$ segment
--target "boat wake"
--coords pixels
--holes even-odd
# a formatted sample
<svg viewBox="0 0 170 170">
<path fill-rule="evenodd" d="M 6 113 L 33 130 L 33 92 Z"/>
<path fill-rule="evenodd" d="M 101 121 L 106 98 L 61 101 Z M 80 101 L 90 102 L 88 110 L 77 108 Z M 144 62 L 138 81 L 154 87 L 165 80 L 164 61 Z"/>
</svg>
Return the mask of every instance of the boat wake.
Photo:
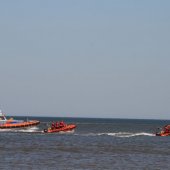
<svg viewBox="0 0 170 170">
<path fill-rule="evenodd" d="M 27 128 L 13 129 L 0 129 L 0 132 L 15 132 L 18 133 L 16 132 L 29 133 L 41 133 L 42 131 L 43 130 L 40 131 L 38 127 L 27 127 Z"/>
<path fill-rule="evenodd" d="M 133 133 L 123 132 L 119 132 L 117 133 L 107 133 L 108 136 L 112 136 L 121 137 L 130 137 L 143 136 L 155 136 L 155 134 L 142 132 L 138 133 Z"/>
<path fill-rule="evenodd" d="M 61 134 L 73 134 L 75 132 L 74 129 L 69 131 L 63 131 L 57 133 Z"/>
<path fill-rule="evenodd" d="M 130 137 L 145 136 L 155 136 L 155 134 L 151 133 L 141 132 L 137 133 L 123 132 L 118 132 L 116 133 L 92 133 L 82 135 L 84 136 L 108 136 L 119 137 L 126 138 L 124 137 L 128 138 Z"/>
<path fill-rule="evenodd" d="M 17 132 L 22 132 L 25 133 L 23 132 L 28 133 L 39 133 L 43 131 L 40 131 L 38 127 L 29 127 L 31 128 L 17 130 Z"/>
</svg>

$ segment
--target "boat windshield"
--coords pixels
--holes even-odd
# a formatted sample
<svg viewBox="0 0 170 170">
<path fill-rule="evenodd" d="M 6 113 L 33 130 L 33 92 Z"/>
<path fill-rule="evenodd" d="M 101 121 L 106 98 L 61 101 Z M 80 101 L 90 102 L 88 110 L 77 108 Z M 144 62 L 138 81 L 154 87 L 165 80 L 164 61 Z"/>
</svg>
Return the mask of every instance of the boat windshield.
<svg viewBox="0 0 170 170">
<path fill-rule="evenodd" d="M 0 120 L 6 120 L 5 117 L 6 116 L 0 116 Z"/>
<path fill-rule="evenodd" d="M 6 120 L 6 118 L 4 114 L 3 114 L 1 110 L 0 111 L 0 120 Z"/>
</svg>

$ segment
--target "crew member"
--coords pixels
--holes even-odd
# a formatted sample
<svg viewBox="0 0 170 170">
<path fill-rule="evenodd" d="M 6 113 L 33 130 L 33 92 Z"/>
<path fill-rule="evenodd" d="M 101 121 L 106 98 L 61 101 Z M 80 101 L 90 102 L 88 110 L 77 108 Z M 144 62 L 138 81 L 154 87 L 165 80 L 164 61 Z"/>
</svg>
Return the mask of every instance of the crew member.
<svg viewBox="0 0 170 170">
<path fill-rule="evenodd" d="M 59 124 L 60 123 L 56 122 L 55 127 L 56 129 L 59 128 Z"/>
<path fill-rule="evenodd" d="M 55 124 L 56 123 L 52 122 L 51 127 L 51 129 L 55 129 Z"/>
<path fill-rule="evenodd" d="M 64 125 L 65 125 L 63 121 L 60 122 L 60 127 L 64 127 Z"/>
</svg>

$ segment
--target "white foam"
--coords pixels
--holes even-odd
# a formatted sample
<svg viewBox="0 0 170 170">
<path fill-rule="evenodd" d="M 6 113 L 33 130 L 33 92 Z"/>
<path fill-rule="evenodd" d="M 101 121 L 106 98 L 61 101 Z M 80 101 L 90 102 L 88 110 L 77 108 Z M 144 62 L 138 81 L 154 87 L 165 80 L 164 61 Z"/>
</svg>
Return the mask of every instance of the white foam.
<svg viewBox="0 0 170 170">
<path fill-rule="evenodd" d="M 113 136 L 118 137 L 129 137 L 142 136 L 155 136 L 155 134 L 143 132 L 137 133 L 123 132 L 120 132 L 116 133 L 103 133 L 103 135 Z M 99 135 L 101 135 L 100 133 Z"/>
<path fill-rule="evenodd" d="M 100 136 L 104 135 L 116 137 L 128 137 L 143 136 L 155 136 L 155 134 L 151 133 L 141 132 L 137 133 L 125 132 L 117 132 L 115 133 L 93 133 L 83 134 L 83 136 Z"/>
<path fill-rule="evenodd" d="M 73 130 L 67 131 L 61 131 L 57 133 L 61 134 L 70 134 L 74 133 L 74 128 Z"/>
<path fill-rule="evenodd" d="M 29 128 L 16 130 L 19 132 L 36 132 L 40 129 L 37 127 L 29 127 Z"/>
<path fill-rule="evenodd" d="M 23 132 L 27 133 L 38 132 L 43 132 L 38 130 L 40 129 L 37 127 L 28 127 L 26 128 L 12 129 L 0 129 L 0 132 Z"/>
</svg>

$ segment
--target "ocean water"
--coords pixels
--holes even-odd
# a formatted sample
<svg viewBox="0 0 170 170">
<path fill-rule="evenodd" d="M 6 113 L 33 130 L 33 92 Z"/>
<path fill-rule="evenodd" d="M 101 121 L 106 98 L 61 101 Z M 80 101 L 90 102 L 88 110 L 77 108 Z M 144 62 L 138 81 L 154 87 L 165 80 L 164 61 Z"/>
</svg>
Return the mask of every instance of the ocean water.
<svg viewBox="0 0 170 170">
<path fill-rule="evenodd" d="M 107 170 L 107 169 L 114 170 L 112 169 L 121 170 L 136 170 L 140 169 L 149 170 L 170 169 L 170 137 L 161 137 L 155 136 L 155 133 L 158 128 L 170 123 L 170 121 L 160 120 L 145 120 L 123 119 L 98 119 L 76 118 L 57 118 L 29 117 L 29 119 L 36 119 L 42 121 L 39 126 L 30 128 L 25 130 L 0 130 L 0 169 L 10 170 L 8 169 L 37 170 L 51 170 L 55 169 L 72 170 L 72 169 L 79 170 L 98 170 L 102 169 Z M 46 134 L 42 133 L 43 130 L 53 121 L 63 120 L 67 123 L 74 123 L 78 126 L 74 131 L 65 133 L 60 133 Z M 26 119 L 23 117 L 14 117 L 17 119 Z"/>
</svg>

